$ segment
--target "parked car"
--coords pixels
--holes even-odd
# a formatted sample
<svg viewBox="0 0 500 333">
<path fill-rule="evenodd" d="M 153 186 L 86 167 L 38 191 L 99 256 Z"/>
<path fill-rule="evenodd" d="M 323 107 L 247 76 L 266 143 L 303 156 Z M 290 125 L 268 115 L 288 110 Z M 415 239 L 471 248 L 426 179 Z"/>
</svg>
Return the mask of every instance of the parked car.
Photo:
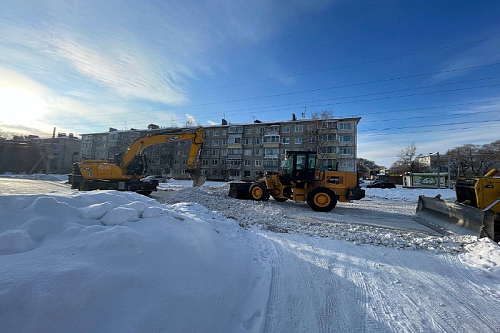
<svg viewBox="0 0 500 333">
<path fill-rule="evenodd" d="M 141 181 L 151 183 L 155 182 L 158 183 L 165 183 L 167 182 L 167 178 L 160 175 L 150 175 L 146 177 L 141 179 Z"/>
<path fill-rule="evenodd" d="M 378 181 L 378 180 L 374 182 L 371 184 L 369 184 L 365 187 L 370 188 L 396 188 L 396 186 L 394 183 L 383 181 Z"/>
</svg>

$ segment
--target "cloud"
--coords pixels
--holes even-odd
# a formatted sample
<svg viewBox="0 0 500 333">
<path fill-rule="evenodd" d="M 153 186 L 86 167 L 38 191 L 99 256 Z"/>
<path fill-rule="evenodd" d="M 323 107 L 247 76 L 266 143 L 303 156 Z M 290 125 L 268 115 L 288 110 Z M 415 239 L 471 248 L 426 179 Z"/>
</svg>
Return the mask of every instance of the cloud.
<svg viewBox="0 0 500 333">
<path fill-rule="evenodd" d="M 187 120 L 186 124 L 189 126 L 194 126 L 196 125 L 196 121 L 194 117 L 195 116 L 193 116 L 189 114 L 185 114 L 185 115 L 187 119 Z"/>
<path fill-rule="evenodd" d="M 489 41 L 479 43 L 462 52 L 459 52 L 450 59 L 444 62 L 441 66 L 441 71 L 454 70 L 452 69 L 472 67 L 500 62 L 500 39 L 494 39 Z M 441 81 L 464 75 L 473 70 L 472 68 L 471 70 L 450 72 L 435 75 L 430 79 L 433 81 Z"/>
<path fill-rule="evenodd" d="M 218 122 L 213 121 L 211 120 L 207 120 L 207 123 L 210 125 L 218 125 Z"/>
</svg>

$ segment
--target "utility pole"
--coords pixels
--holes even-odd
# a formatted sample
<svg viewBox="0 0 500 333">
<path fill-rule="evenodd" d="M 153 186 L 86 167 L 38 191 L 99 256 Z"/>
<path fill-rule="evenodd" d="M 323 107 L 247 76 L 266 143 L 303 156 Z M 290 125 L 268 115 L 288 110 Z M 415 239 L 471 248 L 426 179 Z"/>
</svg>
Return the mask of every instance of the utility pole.
<svg viewBox="0 0 500 333">
<path fill-rule="evenodd" d="M 447 159 L 447 163 L 448 177 L 448 188 L 451 189 L 451 180 L 450 163 L 450 157 L 448 153 L 446 155 Z"/>
<path fill-rule="evenodd" d="M 440 154 L 438 150 L 437 155 L 437 188 L 440 189 Z"/>
<path fill-rule="evenodd" d="M 50 143 L 49 150 L 49 155 L 47 156 L 47 160 L 45 174 L 49 174 L 51 161 L 54 157 L 54 156 L 52 153 L 56 130 L 56 127 L 54 127 L 53 130 L 53 134 L 52 139 Z"/>
</svg>

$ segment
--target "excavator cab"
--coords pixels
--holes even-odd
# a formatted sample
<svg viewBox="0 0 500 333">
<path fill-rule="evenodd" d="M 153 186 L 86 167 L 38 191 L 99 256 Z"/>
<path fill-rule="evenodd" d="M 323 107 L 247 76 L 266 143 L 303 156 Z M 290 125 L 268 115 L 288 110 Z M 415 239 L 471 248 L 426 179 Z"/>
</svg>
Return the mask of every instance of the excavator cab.
<svg viewBox="0 0 500 333">
<path fill-rule="evenodd" d="M 283 180 L 290 182 L 294 182 L 298 184 L 308 183 L 309 184 L 314 183 L 315 179 L 316 156 L 315 152 L 292 151 L 288 151 L 286 157 L 286 162 L 284 167 L 282 173 Z"/>
</svg>

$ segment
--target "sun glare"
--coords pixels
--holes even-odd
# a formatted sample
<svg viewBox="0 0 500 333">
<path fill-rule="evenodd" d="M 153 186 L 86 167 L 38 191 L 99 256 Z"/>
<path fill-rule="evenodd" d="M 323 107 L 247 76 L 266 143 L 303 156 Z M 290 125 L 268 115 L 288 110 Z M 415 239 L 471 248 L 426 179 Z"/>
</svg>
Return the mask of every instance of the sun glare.
<svg viewBox="0 0 500 333">
<path fill-rule="evenodd" d="M 0 121 L 7 123 L 15 123 L 20 124 L 20 121 L 28 123 L 40 119 L 46 111 L 46 103 L 37 95 L 25 89 L 14 87 L 0 87 Z"/>
</svg>

